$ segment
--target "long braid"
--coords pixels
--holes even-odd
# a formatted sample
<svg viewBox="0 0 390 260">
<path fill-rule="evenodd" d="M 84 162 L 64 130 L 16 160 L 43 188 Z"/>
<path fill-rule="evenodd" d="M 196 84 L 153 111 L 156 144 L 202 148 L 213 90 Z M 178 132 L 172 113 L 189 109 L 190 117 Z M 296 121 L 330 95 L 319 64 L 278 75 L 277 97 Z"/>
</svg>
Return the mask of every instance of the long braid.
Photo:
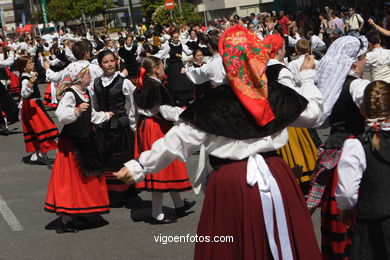
<svg viewBox="0 0 390 260">
<path fill-rule="evenodd" d="M 372 144 L 375 150 L 380 150 L 380 138 L 378 133 L 381 123 L 388 119 L 390 115 L 390 85 L 383 81 L 374 81 L 368 85 L 364 92 L 363 105 L 365 115 L 367 119 L 368 125 L 372 127 L 375 131 L 372 139 Z"/>
</svg>

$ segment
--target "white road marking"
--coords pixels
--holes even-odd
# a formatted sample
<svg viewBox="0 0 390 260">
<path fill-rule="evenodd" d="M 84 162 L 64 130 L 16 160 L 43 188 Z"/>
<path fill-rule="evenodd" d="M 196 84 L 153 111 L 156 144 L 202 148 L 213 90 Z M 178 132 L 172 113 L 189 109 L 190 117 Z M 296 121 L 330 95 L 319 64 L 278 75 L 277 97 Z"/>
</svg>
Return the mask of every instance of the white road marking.
<svg viewBox="0 0 390 260">
<path fill-rule="evenodd" d="M 12 231 L 22 231 L 23 229 L 22 225 L 20 223 L 14 214 L 5 201 L 0 194 L 0 212 L 2 215 L 4 219 L 8 224 L 10 227 Z"/>
</svg>

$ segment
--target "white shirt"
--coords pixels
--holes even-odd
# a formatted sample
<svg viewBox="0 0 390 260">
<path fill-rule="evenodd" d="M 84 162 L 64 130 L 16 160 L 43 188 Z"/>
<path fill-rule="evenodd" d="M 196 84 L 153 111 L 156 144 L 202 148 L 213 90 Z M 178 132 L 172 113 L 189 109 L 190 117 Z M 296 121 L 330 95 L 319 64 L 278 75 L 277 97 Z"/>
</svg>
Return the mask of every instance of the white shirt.
<svg viewBox="0 0 390 260">
<path fill-rule="evenodd" d="M 202 67 L 198 68 L 191 66 L 187 68 L 187 77 L 195 84 L 201 84 L 209 80 L 210 80 L 213 87 L 216 87 L 222 85 L 228 84 L 225 69 L 223 65 L 222 58 L 220 54 L 216 54 L 211 58 L 209 62 L 203 65 Z"/>
<path fill-rule="evenodd" d="M 326 46 L 326 45 L 318 36 L 314 35 L 313 35 L 310 40 L 311 46 L 314 49 L 318 47 Z"/>
<path fill-rule="evenodd" d="M 357 107 L 360 108 L 363 102 L 363 98 L 365 89 L 367 86 L 367 85 L 371 83 L 371 81 L 364 79 L 358 78 L 354 80 L 353 80 L 350 85 L 350 93 L 353 100 Z M 352 72 L 351 71 L 350 75 L 358 77 Z"/>
<path fill-rule="evenodd" d="M 346 210 L 352 208 L 356 205 L 358 198 L 358 193 L 363 173 L 366 169 L 366 157 L 364 149 L 361 143 L 358 139 L 347 139 L 344 143 L 341 156 L 337 167 L 338 175 L 338 185 L 335 191 L 335 196 L 337 203 L 338 208 L 341 210 Z"/>
<path fill-rule="evenodd" d="M 70 92 L 66 92 L 61 99 L 58 107 L 55 112 L 59 122 L 65 125 L 70 124 L 74 122 L 78 119 L 77 115 L 75 114 L 76 104 L 76 100 L 74 94 Z M 100 111 L 102 112 L 96 112 L 92 106 L 91 122 L 95 124 L 100 124 L 104 122 L 109 120 L 109 116 L 106 112 Z M 73 86 L 71 88 L 76 91 L 76 92 L 83 101 L 87 102 L 90 100 L 84 97 L 85 91 L 81 92 Z"/>
<path fill-rule="evenodd" d="M 323 98 L 321 93 L 318 89 L 314 84 L 315 70 L 307 70 L 301 71 L 295 76 L 291 71 L 286 68 L 280 70 L 278 78 L 278 82 L 294 90 L 299 94 L 309 100 L 306 110 L 301 114 L 299 119 L 295 122 L 291 124 L 291 126 L 298 127 L 304 127 L 309 128 L 318 123 L 320 119 L 317 115 L 322 113 Z M 267 65 L 270 66 L 276 64 L 284 64 L 276 59 L 271 59 Z"/>
<path fill-rule="evenodd" d="M 355 14 L 350 17 L 347 21 L 348 30 L 360 30 L 360 29 L 359 22 L 360 24 L 360 25 L 365 22 L 364 21 L 363 18 L 358 14 L 355 13 Z"/>
<path fill-rule="evenodd" d="M 64 50 L 66 57 L 67 58 L 69 62 L 76 62 L 77 60 L 73 54 L 72 50 L 68 47 L 65 47 Z"/>
<path fill-rule="evenodd" d="M 128 115 L 130 122 L 130 126 L 133 131 L 137 130 L 136 129 L 136 116 L 135 107 L 134 103 L 133 96 L 134 91 L 136 88 L 130 80 L 126 79 L 125 79 L 123 83 L 122 90 L 123 95 L 124 95 L 129 105 L 130 103 Z M 116 72 L 112 75 L 107 77 L 103 75 L 101 78 L 103 87 L 106 87 L 111 84 L 114 79 L 121 73 L 117 72 Z M 95 99 L 95 96 L 92 97 Z M 94 100 L 95 104 L 96 100 Z"/>
<path fill-rule="evenodd" d="M 32 85 L 28 79 L 24 79 L 21 83 L 22 86 L 21 90 L 21 94 L 22 98 L 26 99 L 27 98 L 34 92 L 33 83 Z M 26 73 L 22 73 L 21 77 L 24 76 L 26 76 L 30 78 L 33 75 Z"/>
<path fill-rule="evenodd" d="M 384 49 L 382 47 L 378 48 L 375 48 L 371 51 L 366 54 L 367 61 L 366 66 L 366 67 L 369 71 L 371 75 L 372 80 L 376 81 L 377 80 L 382 80 L 388 82 L 386 83 L 390 83 L 390 50 Z"/>
<path fill-rule="evenodd" d="M 9 52 L 8 56 L 9 57 L 5 60 L 0 61 L 0 68 L 4 68 L 10 66 L 14 63 L 15 59 L 15 54 L 13 52 Z"/>
<path fill-rule="evenodd" d="M 290 62 L 289 62 L 288 66 L 287 66 L 290 71 L 295 75 L 297 75 L 300 71 L 300 70 L 305 58 L 305 55 L 303 54 L 298 57 L 298 59 L 294 60 Z M 317 60 L 314 60 L 315 65 L 319 64 Z"/>
<path fill-rule="evenodd" d="M 215 135 L 209 134 L 198 129 L 185 122 L 179 122 L 178 125 L 174 126 L 165 136 L 154 143 L 151 150 L 143 152 L 137 162 L 133 160 L 126 163 L 125 165 L 131 172 L 136 182 L 141 182 L 144 178 L 145 174 L 157 172 L 169 165 L 174 159 L 178 158 L 183 162 L 203 143 L 207 153 L 222 158 L 226 158 L 234 160 L 242 160 L 254 154 L 262 152 L 274 151 L 282 147 L 287 143 L 288 139 L 287 128 L 270 136 L 257 139 L 237 140 Z M 320 118 L 321 114 L 321 105 L 315 92 L 307 91 L 302 91 L 309 104 L 307 108 L 297 120 L 294 126 L 309 127 L 318 119 L 313 120 L 313 118 Z M 314 84 L 315 70 L 307 70 L 301 72 L 300 78 L 302 81 L 298 83 L 303 90 L 316 89 Z"/>
</svg>

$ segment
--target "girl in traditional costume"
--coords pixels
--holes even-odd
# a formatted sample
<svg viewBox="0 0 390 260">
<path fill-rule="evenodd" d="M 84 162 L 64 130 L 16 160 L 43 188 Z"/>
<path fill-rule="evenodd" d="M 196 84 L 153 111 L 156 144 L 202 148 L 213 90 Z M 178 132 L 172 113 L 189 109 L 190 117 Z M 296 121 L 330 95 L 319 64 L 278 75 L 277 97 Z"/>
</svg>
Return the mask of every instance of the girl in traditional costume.
<svg viewBox="0 0 390 260">
<path fill-rule="evenodd" d="M 57 153 L 48 187 L 48 190 L 44 207 L 46 211 L 58 214 L 62 216 L 61 220 L 63 232 L 78 232 L 78 228 L 74 223 L 75 217 L 96 214 L 108 213 L 110 208 L 106 184 L 102 169 L 103 169 L 102 160 L 101 156 L 98 152 L 96 140 L 92 131 L 92 123 L 99 124 L 109 120 L 113 116 L 113 112 L 97 112 L 92 108 L 89 94 L 86 89 L 91 79 L 88 66 L 82 62 L 75 62 L 68 66 L 68 74 L 61 85 L 58 94 L 60 95 L 64 92 L 58 108 L 56 111 L 56 115 L 61 123 L 65 124 L 60 136 Z"/>
<path fill-rule="evenodd" d="M 134 96 L 135 103 L 140 117 L 138 120 L 135 142 L 134 158 L 138 159 L 142 152 L 150 150 L 154 142 L 165 136 L 165 135 L 173 125 L 173 122 L 178 120 L 179 116 L 183 109 L 179 107 L 175 107 L 175 103 L 168 89 L 162 83 L 165 74 L 162 61 L 154 57 L 146 57 L 143 61 L 141 69 L 139 81 Z M 186 165 L 178 160 L 173 160 L 157 173 L 147 175 L 142 182 L 136 184 L 137 190 L 146 190 L 152 192 L 152 224 L 165 224 L 174 222 L 176 217 L 181 217 L 186 215 L 186 211 L 192 207 L 195 203 L 182 199 L 179 192 L 191 190 L 192 187 L 189 180 Z M 164 214 L 162 210 L 163 192 L 169 192 L 174 203 L 176 216 L 171 216 Z"/>
</svg>

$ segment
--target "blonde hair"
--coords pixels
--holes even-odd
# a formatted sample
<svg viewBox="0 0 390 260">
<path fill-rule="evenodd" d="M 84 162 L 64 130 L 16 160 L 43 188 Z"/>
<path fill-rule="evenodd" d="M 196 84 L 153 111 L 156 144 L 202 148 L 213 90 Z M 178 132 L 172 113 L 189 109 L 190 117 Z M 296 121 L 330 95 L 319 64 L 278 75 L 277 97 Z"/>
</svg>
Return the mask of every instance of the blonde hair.
<svg viewBox="0 0 390 260">
<path fill-rule="evenodd" d="M 367 86 L 364 92 L 363 103 L 363 110 L 368 121 L 370 126 L 374 128 L 375 132 L 371 141 L 372 145 L 376 151 L 380 149 L 380 138 L 377 132 L 378 128 L 383 121 L 390 118 L 390 85 L 384 81 L 374 81 Z"/>
</svg>

